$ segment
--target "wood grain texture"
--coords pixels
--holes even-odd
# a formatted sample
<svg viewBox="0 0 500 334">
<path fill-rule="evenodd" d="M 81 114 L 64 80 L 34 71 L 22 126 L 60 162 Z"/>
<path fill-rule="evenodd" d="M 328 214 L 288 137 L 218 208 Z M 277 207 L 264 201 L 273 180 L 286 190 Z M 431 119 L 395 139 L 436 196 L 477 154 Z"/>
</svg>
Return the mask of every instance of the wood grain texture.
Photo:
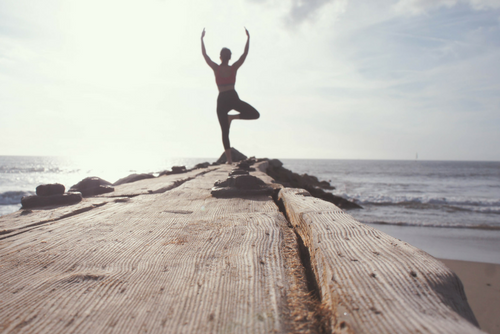
<svg viewBox="0 0 500 334">
<path fill-rule="evenodd" d="M 321 293 L 323 306 L 332 312 L 332 332 L 361 333 L 484 333 L 477 327 L 477 322 L 467 302 L 462 285 L 458 277 L 439 261 L 421 250 L 356 221 L 333 204 L 311 197 L 305 190 L 285 188 L 279 192 L 279 200 L 283 203 L 289 220 L 303 240 L 310 253 L 312 267 Z"/>
<path fill-rule="evenodd" d="M 197 176 L 211 171 L 218 168 L 216 167 L 210 167 L 202 169 L 196 169 L 185 173 L 165 175 L 155 178 L 151 178 L 114 186 L 115 190 L 114 192 L 99 195 L 99 197 L 131 197 L 139 195 L 161 193 L 175 188 L 180 184 Z"/>
<path fill-rule="evenodd" d="M 269 196 L 227 199 L 216 199 L 209 195 L 214 181 L 228 176 L 229 167 L 223 166 L 203 175 L 199 175 L 176 188 L 159 194 L 141 195 L 122 201 L 112 201 L 79 214 L 44 224 L 0 241 L 0 332 L 7 333 L 286 333 L 298 328 L 291 323 L 291 318 L 307 311 L 301 310 L 300 299 L 303 294 L 294 292 L 300 282 L 300 275 L 292 276 L 286 266 L 299 261 L 293 245 L 285 245 L 284 240 L 294 240 L 285 218 Z"/>
<path fill-rule="evenodd" d="M 146 179 L 131 183 L 116 186 L 114 192 L 104 194 L 94 197 L 85 198 L 79 203 L 72 205 L 38 207 L 25 210 L 20 210 L 11 214 L 0 217 L 0 240 L 10 235 L 18 233 L 40 225 L 49 223 L 85 212 L 111 202 L 126 202 L 128 197 L 133 197 L 139 195 L 161 193 L 175 188 L 180 184 L 197 176 L 213 170 L 216 167 L 210 167 L 206 169 L 199 169 L 191 171 L 187 173 L 167 175 L 152 179 Z"/>
</svg>

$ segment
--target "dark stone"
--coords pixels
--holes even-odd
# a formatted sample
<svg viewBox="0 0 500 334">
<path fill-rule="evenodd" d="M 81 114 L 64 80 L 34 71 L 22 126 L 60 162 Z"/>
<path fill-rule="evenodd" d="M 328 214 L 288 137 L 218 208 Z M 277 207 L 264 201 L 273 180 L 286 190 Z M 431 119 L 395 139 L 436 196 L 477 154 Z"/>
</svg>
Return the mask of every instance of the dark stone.
<svg viewBox="0 0 500 334">
<path fill-rule="evenodd" d="M 261 187 L 267 185 L 260 179 L 252 175 L 240 175 L 233 177 L 234 179 L 234 186 L 238 188 L 249 189 L 253 189 Z"/>
<path fill-rule="evenodd" d="M 252 161 L 246 160 L 242 160 L 244 161 L 240 161 L 237 165 L 237 168 L 245 170 L 250 171 L 250 170 L 255 171 L 255 169 L 250 167 L 253 163 Z"/>
<path fill-rule="evenodd" d="M 166 170 L 159 173 L 159 176 L 168 175 L 185 173 L 188 171 L 185 166 L 173 166 L 171 171 Z"/>
<path fill-rule="evenodd" d="M 275 189 L 265 184 L 261 179 L 251 175 L 236 175 L 228 177 L 226 180 L 215 182 L 214 186 L 212 189 L 211 194 L 215 197 L 235 197 L 239 196 L 260 195 L 266 194 L 271 195 Z"/>
<path fill-rule="evenodd" d="M 45 196 L 40 196 L 36 195 L 23 197 L 21 200 L 22 207 L 23 209 L 35 207 L 49 206 L 60 205 L 69 205 L 79 203 L 82 199 L 82 194 L 78 192 L 71 192 L 69 193 L 61 194 Z"/>
<path fill-rule="evenodd" d="M 111 183 L 98 177 L 87 177 L 75 185 L 70 188 L 70 192 L 80 192 L 84 197 L 88 197 L 95 196 L 100 194 L 107 193 L 114 191 L 114 187 L 111 187 Z"/>
<path fill-rule="evenodd" d="M 194 168 L 196 169 L 205 168 L 209 167 L 210 165 L 210 163 L 208 162 L 204 162 L 202 163 L 196 164 Z"/>
<path fill-rule="evenodd" d="M 283 164 L 280 160 L 276 159 L 272 159 L 270 160 L 269 161 L 269 165 L 275 168 L 279 168 L 283 166 Z"/>
<path fill-rule="evenodd" d="M 65 186 L 61 184 L 57 183 L 53 184 L 49 184 L 39 185 L 36 189 L 36 194 L 39 196 L 61 195 L 65 193 Z"/>
<path fill-rule="evenodd" d="M 247 159 L 247 156 L 246 156 L 234 148 L 231 148 L 231 154 L 233 162 L 238 162 Z M 226 157 L 225 152 L 223 152 L 219 159 L 215 162 L 218 164 L 223 164 L 227 162 L 227 158 Z"/>
<path fill-rule="evenodd" d="M 135 182 L 140 180 L 154 178 L 155 176 L 151 174 L 132 174 L 120 179 L 113 184 L 115 186 L 123 184 Z"/>
<path fill-rule="evenodd" d="M 172 169 L 172 174 L 176 174 L 185 173 L 187 171 L 185 166 L 174 166 L 170 169 Z"/>
<path fill-rule="evenodd" d="M 336 188 L 331 186 L 329 182 L 325 181 L 319 181 L 317 177 L 306 174 L 300 175 L 282 167 L 282 163 L 278 159 L 269 160 L 269 165 L 266 171 L 268 175 L 272 177 L 275 181 L 275 182 L 287 187 L 299 188 L 307 190 L 312 196 L 319 198 L 332 203 L 343 209 L 363 208 L 356 203 L 350 201 L 339 196 L 334 195 L 329 192 L 325 192 L 323 189 L 331 190 Z M 275 161 L 272 164 L 271 161 Z"/>
<path fill-rule="evenodd" d="M 255 189 L 266 185 L 262 180 L 254 176 L 250 175 L 236 175 L 228 177 L 226 180 L 220 181 L 216 181 L 214 186 L 219 187 L 234 187 L 242 189 Z"/>
<path fill-rule="evenodd" d="M 229 174 L 229 176 L 240 175 L 249 175 L 249 171 L 241 169 L 233 169 Z"/>
</svg>

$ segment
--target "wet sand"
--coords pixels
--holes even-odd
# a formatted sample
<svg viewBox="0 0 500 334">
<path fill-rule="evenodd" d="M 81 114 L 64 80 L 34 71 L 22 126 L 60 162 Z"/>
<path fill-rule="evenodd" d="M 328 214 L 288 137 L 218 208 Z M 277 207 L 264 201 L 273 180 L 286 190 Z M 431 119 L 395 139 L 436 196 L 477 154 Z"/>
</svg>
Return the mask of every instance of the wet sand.
<svg viewBox="0 0 500 334">
<path fill-rule="evenodd" d="M 440 259 L 447 266 L 459 276 L 464 286 L 468 301 L 480 325 L 481 329 L 491 334 L 500 334 L 500 265 L 498 264 L 454 260 Z"/>
</svg>

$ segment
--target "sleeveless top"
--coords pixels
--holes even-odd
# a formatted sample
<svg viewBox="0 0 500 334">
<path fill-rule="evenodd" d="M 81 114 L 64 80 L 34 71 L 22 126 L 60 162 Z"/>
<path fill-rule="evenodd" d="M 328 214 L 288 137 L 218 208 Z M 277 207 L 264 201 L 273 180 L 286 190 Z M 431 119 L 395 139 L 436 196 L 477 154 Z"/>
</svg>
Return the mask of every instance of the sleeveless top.
<svg viewBox="0 0 500 334">
<path fill-rule="evenodd" d="M 230 67 L 231 73 L 228 77 L 222 77 L 221 73 L 220 72 L 220 66 L 218 66 L 216 71 L 214 71 L 217 86 L 219 86 L 234 85 L 236 80 L 236 71 L 232 66 Z"/>
</svg>

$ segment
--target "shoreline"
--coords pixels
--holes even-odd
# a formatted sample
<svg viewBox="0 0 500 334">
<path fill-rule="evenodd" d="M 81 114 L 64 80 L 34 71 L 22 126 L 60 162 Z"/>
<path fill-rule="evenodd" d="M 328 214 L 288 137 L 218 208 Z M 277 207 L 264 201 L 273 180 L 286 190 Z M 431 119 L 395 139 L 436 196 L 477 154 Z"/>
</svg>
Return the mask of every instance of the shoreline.
<svg viewBox="0 0 500 334">
<path fill-rule="evenodd" d="M 419 226 L 402 226 L 392 225 L 366 224 L 394 237 L 402 240 L 424 251 L 437 258 L 442 259 L 486 263 L 490 263 L 500 265 L 500 230 L 494 230 L 473 229 L 459 228 L 442 228 Z"/>
<path fill-rule="evenodd" d="M 481 329 L 490 334 L 500 334 L 500 319 L 498 315 L 500 311 L 500 264 L 455 260 L 444 259 L 438 258 L 442 262 L 458 276 L 463 283 L 468 302 L 474 313 L 479 323 Z"/>
</svg>

